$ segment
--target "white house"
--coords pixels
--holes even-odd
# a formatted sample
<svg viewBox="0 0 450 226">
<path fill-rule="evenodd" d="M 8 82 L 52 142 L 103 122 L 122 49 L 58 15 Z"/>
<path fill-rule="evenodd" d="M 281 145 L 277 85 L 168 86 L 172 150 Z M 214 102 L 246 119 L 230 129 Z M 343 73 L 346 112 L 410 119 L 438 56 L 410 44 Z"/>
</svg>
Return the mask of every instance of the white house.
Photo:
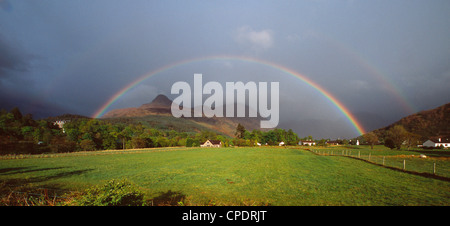
<svg viewBox="0 0 450 226">
<path fill-rule="evenodd" d="M 203 144 L 199 146 L 204 147 L 220 147 L 222 146 L 222 142 L 218 140 L 208 140 Z"/>
<path fill-rule="evenodd" d="M 300 140 L 299 145 L 306 145 L 311 146 L 316 145 L 315 141 L 307 140 L 309 141 L 301 141 Z"/>
<path fill-rule="evenodd" d="M 58 125 L 58 127 L 62 129 L 63 133 L 65 133 L 64 126 L 64 124 L 68 121 L 64 120 L 58 120 L 60 121 L 56 121 L 52 124 L 57 125 Z"/>
<path fill-rule="evenodd" d="M 279 143 L 279 146 L 283 146 L 285 143 L 283 141 Z"/>
<path fill-rule="evenodd" d="M 433 138 L 424 142 L 423 145 L 424 148 L 436 148 L 441 146 L 445 148 L 449 148 L 450 146 L 450 139 L 448 138 Z"/>
<path fill-rule="evenodd" d="M 326 144 L 333 145 L 339 145 L 339 143 L 336 139 L 335 141 L 326 141 Z"/>
</svg>

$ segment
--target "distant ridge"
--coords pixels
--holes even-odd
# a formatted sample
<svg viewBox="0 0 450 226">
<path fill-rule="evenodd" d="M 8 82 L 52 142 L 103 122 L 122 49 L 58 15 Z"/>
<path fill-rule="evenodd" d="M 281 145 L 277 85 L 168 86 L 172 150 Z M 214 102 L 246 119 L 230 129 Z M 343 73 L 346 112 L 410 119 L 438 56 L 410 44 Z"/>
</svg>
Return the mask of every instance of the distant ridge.
<svg viewBox="0 0 450 226">
<path fill-rule="evenodd" d="M 144 104 L 137 108 L 131 108 L 115 109 L 108 112 L 101 117 L 103 118 L 109 118 L 132 117 L 141 117 L 149 115 L 171 115 L 171 106 L 172 102 L 169 98 L 164 95 L 160 94 L 155 98 L 150 103 Z"/>
<path fill-rule="evenodd" d="M 164 116 L 176 119 L 172 116 L 171 111 L 172 100 L 170 100 L 167 96 L 160 94 L 152 100 L 152 102 L 144 104 L 136 108 L 127 108 L 111 110 L 102 116 L 102 119 L 132 118 L 137 118 L 134 120 L 153 120 L 150 116 Z M 223 134 L 234 137 L 234 133 L 239 122 L 249 131 L 256 129 L 260 129 L 260 125 L 261 117 L 214 117 L 210 118 L 204 117 L 181 117 L 175 121 L 185 120 L 203 127 L 217 132 Z M 245 110 L 249 110 L 247 105 Z M 154 125 L 157 126 L 165 126 L 163 125 Z M 153 125 L 156 122 L 152 121 Z"/>
<path fill-rule="evenodd" d="M 429 110 L 422 111 L 405 117 L 394 123 L 390 125 L 373 131 L 375 133 L 380 137 L 384 137 L 385 132 L 395 125 L 401 125 L 409 132 L 417 134 L 421 136 L 422 140 L 426 140 L 430 138 L 442 136 L 450 136 L 450 103 L 448 103 L 439 107 Z"/>
<path fill-rule="evenodd" d="M 61 115 L 52 117 L 48 117 L 43 120 L 50 121 L 69 121 L 79 119 L 90 119 L 89 117 L 81 115 L 71 114 L 65 114 Z"/>
</svg>

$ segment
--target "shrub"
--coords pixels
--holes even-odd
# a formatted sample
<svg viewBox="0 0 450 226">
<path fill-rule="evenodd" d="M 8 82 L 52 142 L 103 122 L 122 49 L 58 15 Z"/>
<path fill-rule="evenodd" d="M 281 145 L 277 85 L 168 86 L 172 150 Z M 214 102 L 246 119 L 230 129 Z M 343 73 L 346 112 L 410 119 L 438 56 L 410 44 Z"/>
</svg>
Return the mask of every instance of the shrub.
<svg viewBox="0 0 450 226">
<path fill-rule="evenodd" d="M 132 147 L 135 148 L 147 148 L 147 142 L 144 138 L 134 137 L 132 139 Z"/>
<path fill-rule="evenodd" d="M 83 139 L 80 143 L 80 146 L 83 151 L 94 151 L 96 149 L 96 145 L 92 140 L 88 139 L 84 140 Z"/>
<path fill-rule="evenodd" d="M 72 204 L 79 206 L 139 206 L 143 205 L 144 201 L 144 194 L 137 188 L 127 180 L 109 180 L 106 184 L 87 189 L 81 196 L 74 198 Z"/>
<path fill-rule="evenodd" d="M 65 137 L 61 136 L 56 136 L 54 137 L 53 137 L 50 143 L 50 149 L 51 151 L 56 153 L 59 152 L 61 153 L 66 152 L 71 152 L 75 151 L 76 145 L 76 143 L 72 141 L 71 141 Z"/>
<path fill-rule="evenodd" d="M 394 149 L 396 146 L 393 140 L 389 138 L 388 137 L 385 141 L 385 144 L 384 145 L 389 148 L 392 149 Z"/>
<path fill-rule="evenodd" d="M 186 147 L 193 147 L 194 140 L 190 138 L 187 138 L 186 141 Z"/>
</svg>

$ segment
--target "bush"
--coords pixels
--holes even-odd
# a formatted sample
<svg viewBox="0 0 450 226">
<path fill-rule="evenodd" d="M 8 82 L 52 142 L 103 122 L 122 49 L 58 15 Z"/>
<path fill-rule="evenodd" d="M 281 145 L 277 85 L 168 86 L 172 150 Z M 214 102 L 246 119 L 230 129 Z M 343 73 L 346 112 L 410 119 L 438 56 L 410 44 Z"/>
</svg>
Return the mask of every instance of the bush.
<svg viewBox="0 0 450 226">
<path fill-rule="evenodd" d="M 187 138 L 186 141 L 186 147 L 193 147 L 194 140 L 190 138 Z"/>
<path fill-rule="evenodd" d="M 385 141 L 385 144 L 384 145 L 389 148 L 392 149 L 394 149 L 396 146 L 393 140 L 389 138 L 388 137 Z"/>
<path fill-rule="evenodd" d="M 55 153 L 60 152 L 60 153 L 71 152 L 75 151 L 76 145 L 76 143 L 67 139 L 68 138 L 60 136 L 57 136 L 53 137 L 50 143 L 50 150 Z"/>
<path fill-rule="evenodd" d="M 139 148 L 147 148 L 147 142 L 144 138 L 134 137 L 133 136 L 131 143 L 132 141 L 132 147 L 136 149 Z"/>
<path fill-rule="evenodd" d="M 143 197 L 144 195 L 143 193 L 127 180 L 109 180 L 106 184 L 94 187 L 86 190 L 83 194 L 78 197 L 74 198 L 72 204 L 79 206 L 139 206 L 143 205 L 144 201 Z"/>
<path fill-rule="evenodd" d="M 95 142 L 89 139 L 85 139 L 87 140 L 83 140 L 80 142 L 80 146 L 83 151 L 92 151 L 96 150 L 96 144 L 94 143 Z"/>
</svg>

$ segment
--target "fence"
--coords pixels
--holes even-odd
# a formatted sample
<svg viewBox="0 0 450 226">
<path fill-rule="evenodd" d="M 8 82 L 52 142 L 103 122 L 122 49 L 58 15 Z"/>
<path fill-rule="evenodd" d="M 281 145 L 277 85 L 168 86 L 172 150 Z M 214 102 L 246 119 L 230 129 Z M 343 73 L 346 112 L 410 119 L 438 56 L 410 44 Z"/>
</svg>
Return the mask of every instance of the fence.
<svg viewBox="0 0 450 226">
<path fill-rule="evenodd" d="M 315 149 L 310 149 L 310 151 L 318 155 L 333 156 L 342 156 L 349 157 L 362 160 L 378 165 L 414 173 L 432 175 L 446 178 L 450 180 L 450 161 L 445 159 L 434 158 L 430 158 L 422 155 L 383 155 L 383 153 L 362 152 L 359 150 L 337 150 Z"/>
</svg>

